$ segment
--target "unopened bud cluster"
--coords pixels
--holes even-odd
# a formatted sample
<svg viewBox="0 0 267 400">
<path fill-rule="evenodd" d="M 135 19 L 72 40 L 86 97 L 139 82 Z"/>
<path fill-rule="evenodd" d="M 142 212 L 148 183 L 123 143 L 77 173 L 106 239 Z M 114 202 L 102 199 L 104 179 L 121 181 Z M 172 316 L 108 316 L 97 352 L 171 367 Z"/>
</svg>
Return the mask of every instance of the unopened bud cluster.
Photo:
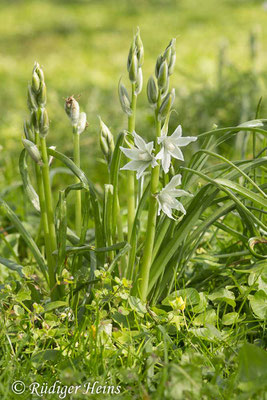
<svg viewBox="0 0 267 400">
<path fill-rule="evenodd" d="M 79 104 L 75 98 L 73 97 L 75 96 L 69 96 L 65 101 L 65 109 L 66 113 L 70 119 L 72 126 L 76 129 L 78 134 L 79 134 L 83 133 L 87 126 L 86 116 L 86 112 L 80 112 L 80 109 Z"/>
<path fill-rule="evenodd" d="M 157 59 L 155 70 L 155 78 L 152 76 L 149 78 L 147 86 L 147 94 L 148 100 L 153 108 L 159 107 L 158 116 L 159 120 L 164 120 L 168 114 L 174 101 L 175 97 L 175 92 L 173 88 L 169 93 L 169 76 L 173 73 L 176 56 L 175 46 L 176 40 L 172 39 L 167 47 L 163 53 Z M 159 105 L 158 103 L 160 99 L 161 103 Z"/>
<path fill-rule="evenodd" d="M 129 51 L 127 62 L 127 68 L 129 79 L 134 86 L 134 94 L 137 95 L 141 92 L 143 85 L 143 80 L 142 67 L 144 60 L 144 49 L 140 34 L 139 28 L 138 28 Z M 120 80 L 119 85 L 119 97 L 122 109 L 129 117 L 132 114 L 130 97 L 125 86 L 124 86 Z"/>
<path fill-rule="evenodd" d="M 28 85 L 28 107 L 31 114 L 30 119 L 30 123 L 26 123 L 24 127 L 24 131 L 27 139 L 31 138 L 30 130 L 38 133 L 44 137 L 47 135 L 49 128 L 49 120 L 46 108 L 46 87 L 44 79 L 44 75 L 42 70 L 38 63 L 35 63 L 32 74 L 32 79 L 31 84 Z"/>
</svg>

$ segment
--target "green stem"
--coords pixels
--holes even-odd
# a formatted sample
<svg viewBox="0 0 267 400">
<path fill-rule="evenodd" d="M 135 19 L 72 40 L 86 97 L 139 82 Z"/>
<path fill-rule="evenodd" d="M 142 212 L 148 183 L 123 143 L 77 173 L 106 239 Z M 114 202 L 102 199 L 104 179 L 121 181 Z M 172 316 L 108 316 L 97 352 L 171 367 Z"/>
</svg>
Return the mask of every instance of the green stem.
<svg viewBox="0 0 267 400">
<path fill-rule="evenodd" d="M 127 171 L 127 190 L 128 194 L 127 198 L 128 216 L 128 242 L 130 242 L 135 214 L 135 178 L 134 171 Z M 132 100 L 131 104 L 132 114 L 129 116 L 128 121 L 128 130 L 131 134 L 135 129 L 135 123 L 136 107 L 137 97 L 135 93 L 135 85 L 133 82 L 132 87 Z"/>
<path fill-rule="evenodd" d="M 82 212 L 81 191 L 77 189 L 76 193 L 75 212 L 75 222 L 76 234 L 80 237 L 81 233 L 82 219 Z M 73 155 L 76 166 L 80 168 L 80 136 L 77 132 L 77 128 L 75 125 L 73 128 L 73 135 L 74 151 Z M 75 177 L 75 183 L 80 183 L 79 178 Z"/>
<path fill-rule="evenodd" d="M 44 137 L 40 137 L 40 144 L 42 157 L 43 161 L 43 165 L 39 175 L 37 170 L 37 183 L 39 190 L 40 205 L 45 211 L 42 217 L 44 219 L 43 226 L 47 243 L 47 251 L 49 274 L 51 295 L 54 298 L 56 292 L 54 291 L 56 283 L 55 279 L 55 275 L 54 260 L 52 255 L 53 251 L 57 249 L 56 233 L 55 230 L 53 209 L 51 188 L 50 183 L 49 169 L 48 158 L 47 154 L 46 141 Z"/>
<path fill-rule="evenodd" d="M 158 165 L 152 169 L 151 176 L 150 193 L 149 208 L 147 224 L 146 237 L 144 249 L 143 259 L 140 270 L 140 274 L 139 293 L 142 301 L 146 303 L 147 296 L 149 276 L 151 265 L 155 234 L 156 225 L 157 209 L 157 201 L 155 196 L 158 190 L 160 166 Z M 158 112 L 157 110 L 155 114 L 156 120 L 156 135 L 158 138 L 161 134 L 161 122 L 157 120 Z M 156 152 L 158 147 L 156 143 Z"/>
</svg>

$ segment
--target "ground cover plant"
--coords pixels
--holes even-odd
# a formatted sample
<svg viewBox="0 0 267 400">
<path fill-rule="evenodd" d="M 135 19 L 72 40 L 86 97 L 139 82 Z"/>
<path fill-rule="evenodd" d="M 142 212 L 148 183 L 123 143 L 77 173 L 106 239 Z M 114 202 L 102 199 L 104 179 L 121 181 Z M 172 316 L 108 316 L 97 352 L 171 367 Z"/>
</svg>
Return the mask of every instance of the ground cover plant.
<svg viewBox="0 0 267 400">
<path fill-rule="evenodd" d="M 173 110 L 175 92 L 170 82 L 175 69 L 176 41 L 172 39 L 156 60 L 154 73 L 145 82 L 145 91 L 154 122 L 149 135 L 139 132 L 135 122 L 143 86 L 144 48 L 138 29 L 130 47 L 127 63 L 128 82 L 119 80 L 118 94 L 122 110 L 128 118 L 128 124 L 123 131 L 114 136 L 108 127 L 110 123 L 99 118 L 99 143 L 106 165 L 107 181 L 100 187 L 80 167 L 80 137 L 87 128 L 87 116 L 80 108 L 78 95 L 65 98 L 65 110 L 70 123 L 68 139 L 73 138 L 73 154 L 69 158 L 57 148 L 47 146 L 46 139 L 52 132 L 47 111 L 46 87 L 43 69 L 38 63 L 34 64 L 28 91 L 29 116 L 24 125 L 23 149 L 18 160 L 25 206 L 16 210 L 16 198 L 9 195 L 15 188 L 3 192 L 0 200 L 1 214 L 1 263 L 4 272 L 0 295 L 2 312 L 1 327 L 1 398 L 36 398 L 40 395 L 49 398 L 94 398 L 193 399 L 264 398 L 266 391 L 266 369 L 265 336 L 267 284 L 266 267 L 266 120 L 260 118 L 261 101 L 255 110 L 255 119 L 230 127 L 215 127 L 198 135 L 184 134 L 177 115 Z M 217 150 L 234 137 L 251 148 L 252 157 L 229 160 Z M 60 176 L 60 191 L 53 191 L 51 181 Z M 191 159 L 183 154 L 184 146 L 193 147 Z M 76 392 L 67 392 L 69 384 L 80 385 Z M 48 392 L 57 379 L 58 392 Z M 22 386 L 11 386 L 16 381 L 22 381 Z"/>
</svg>

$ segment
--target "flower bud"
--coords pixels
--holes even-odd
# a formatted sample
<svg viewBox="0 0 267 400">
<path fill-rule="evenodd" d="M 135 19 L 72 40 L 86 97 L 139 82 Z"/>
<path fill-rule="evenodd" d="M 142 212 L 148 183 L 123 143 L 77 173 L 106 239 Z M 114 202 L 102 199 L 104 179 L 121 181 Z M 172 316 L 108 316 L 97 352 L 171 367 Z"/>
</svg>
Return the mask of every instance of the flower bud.
<svg viewBox="0 0 267 400">
<path fill-rule="evenodd" d="M 174 54 L 176 53 L 172 54 L 170 62 L 168 66 L 168 72 L 169 76 L 173 73 L 176 59 L 176 54 Z"/>
<path fill-rule="evenodd" d="M 143 76 L 141 67 L 139 67 L 138 70 L 137 74 L 137 78 L 135 86 L 135 95 L 141 94 L 139 93 L 142 91 L 143 83 Z"/>
<path fill-rule="evenodd" d="M 159 75 L 159 72 L 161 65 L 164 61 L 164 59 L 161 54 L 160 57 L 159 55 L 156 62 L 155 71 L 155 75 L 157 79 Z"/>
<path fill-rule="evenodd" d="M 134 55 L 133 53 L 132 58 L 129 70 L 129 78 L 132 83 L 135 83 L 137 79 L 138 62 L 136 53 L 134 51 Z"/>
<path fill-rule="evenodd" d="M 40 86 L 40 80 L 38 74 L 34 71 L 32 75 L 32 88 L 36 95 L 38 93 Z"/>
<path fill-rule="evenodd" d="M 31 85 L 28 85 L 28 97 L 27 99 L 28 107 L 30 111 L 35 110 L 38 108 L 37 102 L 36 99 L 35 93 L 34 93 L 32 88 Z"/>
<path fill-rule="evenodd" d="M 173 88 L 172 91 L 169 93 L 168 94 L 163 101 L 160 107 L 158 117 L 159 120 L 164 120 L 170 111 L 171 108 L 175 98 L 175 91 Z"/>
<path fill-rule="evenodd" d="M 45 81 L 41 82 L 39 92 L 37 97 L 38 105 L 41 107 L 45 107 L 46 103 L 46 86 L 44 82 Z"/>
<path fill-rule="evenodd" d="M 140 30 L 141 29 L 137 28 L 137 32 L 135 36 L 135 43 L 137 51 L 138 66 L 141 67 L 143 65 L 144 59 L 144 49 L 140 34 Z"/>
<path fill-rule="evenodd" d="M 158 98 L 158 89 L 157 84 L 153 76 L 150 76 L 149 81 L 148 79 L 147 90 L 147 95 L 149 103 L 153 106 L 156 106 Z"/>
<path fill-rule="evenodd" d="M 168 85 L 168 66 L 167 61 L 164 61 L 161 65 L 159 70 L 158 79 L 158 84 L 159 88 L 163 91 L 165 91 Z"/>
<path fill-rule="evenodd" d="M 79 109 L 79 105 L 78 103 L 73 96 L 71 96 L 67 98 L 65 102 L 65 109 L 66 113 L 70 119 L 72 124 L 72 126 L 76 126 L 78 124 L 79 120 L 79 113 L 80 115 Z"/>
<path fill-rule="evenodd" d="M 24 133 L 27 140 L 34 141 L 34 132 L 32 130 L 30 123 L 28 121 L 24 121 Z"/>
<path fill-rule="evenodd" d="M 48 115 L 46 109 L 42 108 L 38 114 L 38 118 L 39 130 L 41 136 L 44 137 L 47 135 L 49 128 L 49 120 Z"/>
<path fill-rule="evenodd" d="M 87 126 L 86 115 L 86 113 L 85 112 L 81 112 L 79 116 L 79 119 L 77 129 L 77 133 L 79 134 L 83 133 Z"/>
<path fill-rule="evenodd" d="M 131 107 L 131 103 L 126 87 L 125 87 L 120 80 L 118 89 L 119 93 L 119 97 L 122 109 L 126 114 L 130 116 L 132 113 Z"/>
<path fill-rule="evenodd" d="M 103 153 L 108 163 L 109 163 L 112 157 L 114 149 L 114 141 L 113 136 L 109 129 L 101 119 L 99 116 L 99 118 L 101 131 L 100 134 L 100 146 Z"/>
<path fill-rule="evenodd" d="M 35 71 L 37 74 L 40 80 L 40 82 L 44 82 L 44 75 L 43 71 L 40 67 L 38 63 L 36 63 Z"/>
<path fill-rule="evenodd" d="M 133 55 L 135 52 L 135 43 L 133 42 L 129 50 L 127 61 L 127 70 L 129 73 L 131 62 L 132 64 L 132 59 Z"/>
<path fill-rule="evenodd" d="M 39 132 L 39 127 L 37 117 L 37 111 L 35 110 L 34 109 L 31 113 L 30 120 L 30 124 L 31 126 L 35 132 Z"/>
<path fill-rule="evenodd" d="M 34 161 L 39 165 L 41 165 L 43 164 L 40 152 L 39 152 L 38 148 L 34 143 L 27 139 L 22 139 L 23 144 L 27 152 L 33 160 Z"/>
</svg>

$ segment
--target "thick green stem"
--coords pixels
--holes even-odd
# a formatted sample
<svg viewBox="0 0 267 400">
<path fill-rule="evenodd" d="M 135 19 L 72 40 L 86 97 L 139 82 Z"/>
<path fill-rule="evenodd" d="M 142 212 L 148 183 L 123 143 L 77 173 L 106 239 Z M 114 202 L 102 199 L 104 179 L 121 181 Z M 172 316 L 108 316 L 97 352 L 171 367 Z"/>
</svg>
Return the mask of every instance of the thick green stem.
<svg viewBox="0 0 267 400">
<path fill-rule="evenodd" d="M 140 270 L 139 293 L 142 301 L 145 302 L 147 298 L 148 284 L 149 280 L 149 276 L 151 265 L 155 234 L 157 213 L 157 205 L 156 194 L 158 190 L 160 166 L 158 165 L 152 169 L 151 176 L 150 192 L 149 209 L 147 225 L 146 236 L 144 250 L 143 258 Z M 156 136 L 159 137 L 161 133 L 161 123 L 157 117 L 158 112 L 156 110 Z M 157 149 L 157 143 L 156 145 L 156 151 Z"/>
<path fill-rule="evenodd" d="M 132 229 L 135 216 L 135 178 L 134 171 L 127 171 L 127 190 L 128 196 L 127 196 L 128 218 L 128 242 L 130 242 L 131 235 L 132 233 Z M 135 129 L 135 123 L 136 107 L 137 97 L 135 93 L 135 84 L 132 84 L 132 100 L 131 104 L 132 114 L 129 116 L 128 121 L 128 130 L 131 134 Z"/>
<path fill-rule="evenodd" d="M 76 233 L 80 238 L 81 232 L 82 220 L 81 191 L 77 189 L 76 193 L 75 210 L 75 223 Z M 77 128 L 73 126 L 73 135 L 74 151 L 73 155 L 74 159 L 74 163 L 80 168 L 80 136 L 77 132 Z M 79 184 L 79 178 L 75 177 L 75 182 Z"/>
<path fill-rule="evenodd" d="M 56 298 L 56 293 L 55 288 L 56 284 L 55 275 L 55 263 L 52 255 L 53 251 L 57 249 L 56 235 L 55 230 L 53 210 L 52 197 L 50 184 L 49 169 L 48 158 L 47 154 L 46 141 L 44 137 L 40 137 L 40 143 L 41 151 L 43 162 L 42 170 L 37 173 L 37 183 L 39 191 L 40 205 L 41 207 L 42 221 L 47 249 L 47 254 L 49 274 L 51 295 L 53 300 Z"/>
</svg>

